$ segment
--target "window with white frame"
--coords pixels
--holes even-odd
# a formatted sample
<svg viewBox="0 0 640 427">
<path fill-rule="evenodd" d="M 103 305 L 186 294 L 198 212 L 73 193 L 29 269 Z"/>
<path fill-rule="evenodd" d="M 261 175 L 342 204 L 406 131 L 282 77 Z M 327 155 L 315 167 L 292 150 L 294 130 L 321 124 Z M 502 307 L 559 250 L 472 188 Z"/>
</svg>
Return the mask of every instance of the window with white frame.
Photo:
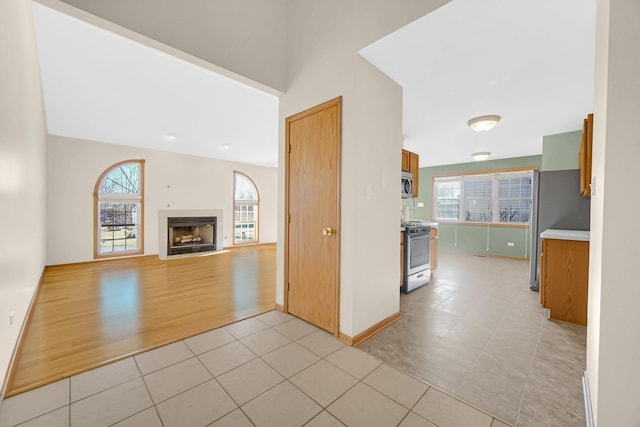
<svg viewBox="0 0 640 427">
<path fill-rule="evenodd" d="M 115 164 L 106 170 L 97 181 L 94 194 L 96 226 L 95 235 L 95 257 L 120 256 L 138 254 L 143 252 L 143 180 L 144 160 L 130 160 Z"/>
<path fill-rule="evenodd" d="M 474 174 L 457 176 L 435 177 L 433 203 L 435 220 L 503 224 L 529 224 L 531 218 L 533 170 Z"/>
<path fill-rule="evenodd" d="M 259 197 L 257 189 L 252 180 L 247 176 L 239 172 L 234 172 L 234 244 L 253 243 L 258 242 L 258 213 Z"/>
</svg>

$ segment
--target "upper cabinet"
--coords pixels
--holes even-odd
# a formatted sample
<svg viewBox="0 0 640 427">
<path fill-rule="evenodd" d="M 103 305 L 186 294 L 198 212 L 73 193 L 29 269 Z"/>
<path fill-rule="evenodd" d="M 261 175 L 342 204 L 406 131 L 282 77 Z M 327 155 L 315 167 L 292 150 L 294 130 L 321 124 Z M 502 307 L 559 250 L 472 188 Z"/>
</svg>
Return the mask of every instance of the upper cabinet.
<svg viewBox="0 0 640 427">
<path fill-rule="evenodd" d="M 593 114 L 589 114 L 585 120 L 584 118 L 582 137 L 579 153 L 580 183 L 580 194 L 585 197 L 591 197 L 592 154 L 593 119 Z"/>
<path fill-rule="evenodd" d="M 402 149 L 402 171 L 406 172 L 410 172 L 410 152 L 406 150 Z"/>
<path fill-rule="evenodd" d="M 412 173 L 413 177 L 413 196 L 414 198 L 418 197 L 419 173 L 419 156 L 418 154 L 402 149 L 402 171 L 408 172 Z"/>
</svg>

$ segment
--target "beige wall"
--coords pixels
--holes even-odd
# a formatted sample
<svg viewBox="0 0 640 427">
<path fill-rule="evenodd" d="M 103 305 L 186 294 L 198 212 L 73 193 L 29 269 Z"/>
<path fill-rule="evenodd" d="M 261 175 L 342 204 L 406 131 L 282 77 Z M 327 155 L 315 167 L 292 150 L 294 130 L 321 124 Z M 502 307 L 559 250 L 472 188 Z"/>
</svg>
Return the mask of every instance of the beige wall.
<svg viewBox="0 0 640 427">
<path fill-rule="evenodd" d="M 399 310 L 399 293 L 398 232 L 400 219 L 398 185 L 400 178 L 402 139 L 402 89 L 358 55 L 357 51 L 392 31 L 441 5 L 445 1 L 402 1 L 362 0 L 346 2 L 301 0 L 288 3 L 287 92 L 280 97 L 280 124 L 284 123 L 286 117 L 338 96 L 343 96 L 343 115 L 341 187 L 340 331 L 349 336 L 354 336 Z M 280 168 L 280 179 L 278 276 L 276 297 L 278 305 L 284 303 L 284 169 Z M 284 131 L 281 127 L 279 164 L 285 165 Z"/>
<path fill-rule="evenodd" d="M 640 381 L 640 291 L 636 266 L 640 258 L 637 239 L 629 230 L 629 224 L 635 221 L 635 216 L 640 210 L 640 197 L 635 190 L 640 149 L 637 133 L 637 118 L 640 114 L 640 57 L 636 53 L 640 38 L 640 3 L 636 0 L 597 0 L 596 60 L 594 118 L 593 175 L 596 181 L 591 203 L 591 230 L 587 351 L 587 373 L 596 425 L 601 427 L 616 426 L 638 426 L 640 421 L 640 407 L 637 388 Z"/>
<path fill-rule="evenodd" d="M 46 123 L 44 113 L 31 2 L 26 0 L 0 1 L 0 223 L 2 227 L 2 238 L 0 242 L 0 384 L 4 384 L 9 363 L 30 302 L 39 279 L 45 262 L 45 154 Z M 15 315 L 11 324 L 9 318 L 15 310 Z"/>
<path fill-rule="evenodd" d="M 47 213 L 47 265 L 88 261 L 93 260 L 93 192 L 97 179 L 111 165 L 126 159 L 145 159 L 145 254 L 158 254 L 158 209 L 223 209 L 223 222 L 224 246 L 231 246 L 233 242 L 233 171 L 237 170 L 249 176 L 258 188 L 261 200 L 259 208 L 260 220 L 260 242 L 276 242 L 277 184 L 277 169 L 193 156 L 50 135 L 48 139 L 47 174 L 48 214 Z"/>
<path fill-rule="evenodd" d="M 125 0 L 115 1 L 93 0 L 63 0 L 63 2 L 183 52 L 222 68 L 221 71 L 227 70 L 280 91 L 285 90 L 285 64 L 286 26 L 285 0 L 190 0 L 186 1 L 164 0 Z M 59 0 L 38 0 L 44 4 L 77 16 L 67 8 L 59 7 Z"/>
</svg>

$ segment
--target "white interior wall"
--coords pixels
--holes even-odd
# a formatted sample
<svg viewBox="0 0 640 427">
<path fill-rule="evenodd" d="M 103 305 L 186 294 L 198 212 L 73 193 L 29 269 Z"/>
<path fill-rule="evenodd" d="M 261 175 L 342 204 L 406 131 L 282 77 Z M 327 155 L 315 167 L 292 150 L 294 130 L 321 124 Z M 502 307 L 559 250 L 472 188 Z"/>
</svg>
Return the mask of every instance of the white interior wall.
<svg viewBox="0 0 640 427">
<path fill-rule="evenodd" d="M 401 166 L 402 132 L 402 89 L 359 56 L 358 50 L 405 24 L 447 2 L 440 1 L 404 1 L 394 2 L 357 0 L 351 2 L 302 0 L 288 3 L 287 40 L 288 86 L 280 101 L 280 123 L 284 123 L 286 117 L 338 96 L 343 96 L 341 189 L 340 262 L 340 332 L 352 337 L 399 310 L 399 225 L 400 217 L 398 188 Z M 284 169 L 280 168 L 279 187 L 278 273 L 276 303 L 284 303 Z M 285 164 L 285 127 L 281 127 L 279 149 L 281 166 Z"/>
<path fill-rule="evenodd" d="M 637 386 L 640 382 L 640 312 L 638 305 L 640 289 L 634 267 L 640 259 L 637 243 L 629 231 L 629 214 L 640 212 L 640 197 L 633 191 L 640 149 L 637 134 L 637 118 L 640 114 L 640 58 L 636 53 L 640 38 L 640 3 L 636 0 L 597 0 L 596 61 L 594 123 L 593 175 L 596 179 L 595 193 L 592 197 L 589 287 L 589 321 L 587 345 L 587 371 L 596 426 L 637 426 L 640 421 L 640 406 L 638 402 Z"/>
<path fill-rule="evenodd" d="M 130 0 L 117 2 L 97 0 L 63 0 L 63 2 L 195 57 L 220 67 L 220 71 L 227 70 L 281 92 L 284 88 L 285 76 L 285 61 L 286 27 L 285 0 L 191 0 L 187 3 L 171 0 Z M 61 7 L 59 0 L 37 0 L 46 5 L 76 16 L 69 8 Z"/>
<path fill-rule="evenodd" d="M 0 240 L 0 382 L 3 386 L 0 397 L 4 391 L 7 370 L 31 300 L 40 277 L 45 261 L 45 186 L 46 122 L 44 113 L 34 25 L 30 1 L 0 1 L 0 98 L 0 222 L 3 226 L 3 234 Z M 10 323 L 10 314 L 15 311 L 14 319 Z"/>
<path fill-rule="evenodd" d="M 48 208 L 47 265 L 89 261 L 93 259 L 93 191 L 98 178 L 110 166 L 121 161 L 131 159 L 145 159 L 145 220 L 144 253 L 148 254 L 158 254 L 158 209 L 223 209 L 223 224 L 224 246 L 233 246 L 233 171 L 239 171 L 250 177 L 258 188 L 260 194 L 259 219 L 259 238 L 261 243 L 276 242 L 277 188 L 277 169 L 193 156 L 50 135 L 48 139 L 47 175 Z"/>
</svg>

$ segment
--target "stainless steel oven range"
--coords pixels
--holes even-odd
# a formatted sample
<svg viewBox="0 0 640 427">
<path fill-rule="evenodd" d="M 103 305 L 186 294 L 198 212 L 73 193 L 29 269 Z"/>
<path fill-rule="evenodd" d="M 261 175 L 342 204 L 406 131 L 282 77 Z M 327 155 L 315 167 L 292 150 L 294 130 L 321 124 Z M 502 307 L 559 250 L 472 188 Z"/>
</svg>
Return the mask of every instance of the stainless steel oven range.
<svg viewBox="0 0 640 427">
<path fill-rule="evenodd" d="M 430 224 L 420 221 L 407 221 L 400 224 L 405 227 L 404 240 L 404 271 L 403 284 L 401 288 L 402 292 L 406 294 L 421 286 L 426 285 L 430 280 Z"/>
</svg>

